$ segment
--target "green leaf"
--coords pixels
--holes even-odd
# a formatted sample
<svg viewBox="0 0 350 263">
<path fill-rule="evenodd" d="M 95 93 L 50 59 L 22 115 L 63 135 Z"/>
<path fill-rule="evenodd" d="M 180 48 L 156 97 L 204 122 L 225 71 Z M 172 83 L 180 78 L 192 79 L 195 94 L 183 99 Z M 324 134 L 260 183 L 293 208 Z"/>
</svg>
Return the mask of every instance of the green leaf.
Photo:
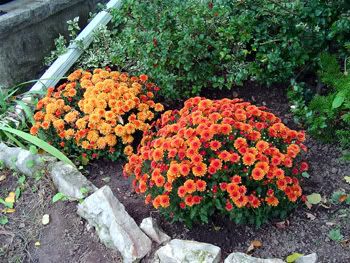
<svg viewBox="0 0 350 263">
<path fill-rule="evenodd" d="M 314 193 L 312 194 L 307 196 L 307 201 L 311 204 L 315 205 L 321 202 L 322 199 L 320 194 L 316 193 Z"/>
<path fill-rule="evenodd" d="M 219 199 L 215 199 L 215 204 L 216 208 L 222 210 L 223 208 L 221 203 Z"/>
<path fill-rule="evenodd" d="M 340 107 L 343 103 L 345 99 L 345 97 L 343 93 L 338 93 L 332 103 L 332 108 L 334 109 Z"/>
<path fill-rule="evenodd" d="M 7 217 L 5 216 L 1 216 L 0 219 L 0 225 L 4 225 L 8 223 L 9 222 Z"/>
<path fill-rule="evenodd" d="M 52 203 L 56 203 L 57 201 L 62 200 L 67 197 L 63 194 L 64 193 L 59 192 L 58 193 L 54 195 L 52 199 Z"/>
<path fill-rule="evenodd" d="M 29 151 L 33 154 L 37 154 L 38 153 L 38 149 L 33 145 L 32 145 L 29 147 Z"/>
<path fill-rule="evenodd" d="M 67 164 L 69 164 L 73 166 L 75 166 L 64 154 L 57 149 L 46 142 L 36 137 L 24 132 L 8 127 L 6 127 L 0 126 L 0 130 L 3 130 L 14 134 L 33 144 L 47 152 L 53 156 Z"/>
<path fill-rule="evenodd" d="M 298 253 L 294 253 L 292 254 L 288 256 L 287 255 L 286 262 L 288 263 L 292 263 L 294 262 L 299 258 L 305 255 L 303 254 Z"/>
<path fill-rule="evenodd" d="M 2 204 L 6 207 L 9 208 L 13 208 L 13 203 L 6 202 L 4 199 L 0 198 L 0 204 Z"/>
<path fill-rule="evenodd" d="M 304 178 L 310 178 L 310 174 L 306 172 L 303 172 L 302 175 Z"/>
<path fill-rule="evenodd" d="M 84 165 L 84 166 L 88 164 L 89 163 L 89 159 L 85 157 L 82 157 L 81 160 L 82 165 Z"/>
<path fill-rule="evenodd" d="M 29 168 L 30 168 L 34 167 L 35 163 L 34 160 L 28 160 L 26 163 L 26 167 Z"/>
<path fill-rule="evenodd" d="M 81 195 L 82 193 L 85 197 L 86 194 L 88 194 L 89 190 L 85 187 L 81 187 L 80 189 Z"/>
<path fill-rule="evenodd" d="M 23 110 L 26 116 L 29 120 L 32 125 L 36 124 L 35 123 L 35 120 L 34 120 L 32 111 L 28 105 L 22 101 L 21 100 L 17 100 L 16 103 L 19 104 L 19 105 Z"/>
<path fill-rule="evenodd" d="M 19 177 L 18 182 L 20 184 L 24 184 L 24 183 L 26 179 L 27 178 L 23 175 L 24 176 Z"/>
<path fill-rule="evenodd" d="M 343 235 L 341 234 L 340 229 L 331 229 L 328 234 L 328 236 L 331 240 L 336 241 L 341 241 L 343 239 Z"/>
<path fill-rule="evenodd" d="M 4 131 L 4 133 L 8 138 L 10 141 L 14 142 L 17 146 L 22 148 L 25 149 L 25 147 L 22 143 L 9 133 L 8 133 Z"/>
<path fill-rule="evenodd" d="M 15 191 L 16 199 L 17 201 L 18 199 L 21 195 L 21 190 L 18 186 Z"/>
</svg>

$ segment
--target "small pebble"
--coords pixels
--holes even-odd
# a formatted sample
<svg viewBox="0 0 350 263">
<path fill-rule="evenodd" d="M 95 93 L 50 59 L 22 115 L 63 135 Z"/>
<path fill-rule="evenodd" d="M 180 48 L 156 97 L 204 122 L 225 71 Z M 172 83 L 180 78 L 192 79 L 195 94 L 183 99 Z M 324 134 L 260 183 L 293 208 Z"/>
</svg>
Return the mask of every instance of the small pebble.
<svg viewBox="0 0 350 263">
<path fill-rule="evenodd" d="M 106 183 L 109 183 L 111 179 L 110 177 L 107 177 L 100 179 Z"/>
<path fill-rule="evenodd" d="M 49 224 L 50 220 L 50 218 L 48 214 L 44 214 L 42 218 L 42 224 L 45 225 Z"/>
</svg>

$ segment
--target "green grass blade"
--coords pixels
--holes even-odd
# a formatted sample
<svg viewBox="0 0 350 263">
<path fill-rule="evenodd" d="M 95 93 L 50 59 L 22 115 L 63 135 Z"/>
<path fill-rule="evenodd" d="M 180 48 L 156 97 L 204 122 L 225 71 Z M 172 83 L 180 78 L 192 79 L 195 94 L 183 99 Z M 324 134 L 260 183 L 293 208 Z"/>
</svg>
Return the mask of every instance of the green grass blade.
<svg viewBox="0 0 350 263">
<path fill-rule="evenodd" d="M 24 149 L 26 148 L 23 144 L 12 135 L 9 133 L 5 131 L 3 131 L 6 136 L 18 146 Z"/>
<path fill-rule="evenodd" d="M 28 118 L 32 125 L 36 124 L 35 123 L 32 112 L 29 106 L 22 101 L 21 100 L 17 100 L 19 101 L 16 101 L 21 107 L 23 110 L 27 118 Z"/>
<path fill-rule="evenodd" d="M 8 127 L 6 127 L 0 126 L 0 130 L 6 131 L 10 133 L 14 134 L 31 143 L 42 149 L 53 156 L 62 161 L 73 166 L 75 166 L 72 162 L 72 161 L 67 158 L 64 154 L 57 149 L 46 142 L 36 137 L 24 132 Z"/>
</svg>

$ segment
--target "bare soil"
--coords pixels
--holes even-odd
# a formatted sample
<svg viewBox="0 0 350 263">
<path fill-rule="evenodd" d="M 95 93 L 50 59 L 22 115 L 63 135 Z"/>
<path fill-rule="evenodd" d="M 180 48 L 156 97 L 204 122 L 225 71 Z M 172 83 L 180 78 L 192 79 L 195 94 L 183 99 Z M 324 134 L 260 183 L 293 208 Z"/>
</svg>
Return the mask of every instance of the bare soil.
<svg viewBox="0 0 350 263">
<path fill-rule="evenodd" d="M 15 203 L 15 212 L 7 215 L 9 222 L 3 226 L 0 225 L 0 262 L 39 262 L 46 263 L 50 262 L 98 263 L 121 262 L 120 256 L 115 252 L 107 248 L 99 242 L 98 237 L 76 213 L 76 203 L 72 202 L 62 201 L 53 204 L 51 200 L 55 192 L 54 188 L 50 179 L 46 175 L 41 179 L 36 181 L 34 178 L 27 178 L 23 187 L 23 191 L 19 199 Z M 18 185 L 18 178 L 20 175 L 9 170 L 0 170 L 0 176 L 5 175 L 6 179 L 0 182 L 0 197 L 6 197 L 10 191 L 14 191 Z M 50 223 L 44 227 L 41 222 L 43 214 L 49 214 L 50 218 Z M 0 216 L 3 216 L 2 210 L 4 206 L 0 205 Z M 36 245 L 37 242 L 41 243 Z"/>
</svg>

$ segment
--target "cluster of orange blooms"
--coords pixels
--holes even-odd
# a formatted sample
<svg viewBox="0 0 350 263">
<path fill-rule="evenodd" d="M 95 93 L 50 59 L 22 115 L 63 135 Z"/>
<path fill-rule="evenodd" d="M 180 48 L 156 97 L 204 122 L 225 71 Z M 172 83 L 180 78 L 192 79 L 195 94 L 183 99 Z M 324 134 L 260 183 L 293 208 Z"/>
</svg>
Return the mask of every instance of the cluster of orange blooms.
<svg viewBox="0 0 350 263">
<path fill-rule="evenodd" d="M 258 107 L 238 99 L 211 100 L 199 97 L 195 97 L 186 101 L 183 108 L 179 111 L 166 111 L 155 124 L 152 130 L 145 132 L 137 153 L 129 156 L 128 162 L 124 167 L 124 176 L 134 176 L 133 184 L 136 192 L 143 193 L 146 197 L 145 203 L 152 203 L 154 207 L 168 214 L 181 213 L 185 217 L 189 214 L 181 211 L 190 210 L 196 206 L 206 207 L 207 210 L 220 207 L 215 199 L 219 199 L 222 205 L 222 211 L 226 213 L 236 213 L 241 209 L 248 209 L 252 210 L 267 207 L 272 210 L 281 204 L 294 203 L 303 196 L 298 177 L 309 168 L 306 162 L 300 162 L 298 157 L 301 151 L 306 151 L 303 141 L 305 140 L 305 133 L 292 130 L 285 126 L 278 117 L 268 111 L 263 107 Z"/>
<path fill-rule="evenodd" d="M 134 139 L 133 134 L 138 130 L 142 132 L 150 128 L 149 122 L 154 119 L 155 112 L 163 111 L 163 104 L 153 102 L 154 92 L 157 88 L 153 83 L 147 82 L 148 77 L 144 75 L 128 77 L 128 74 L 106 69 L 95 69 L 92 73 L 88 71 L 77 70 L 68 76 L 68 82 L 63 84 L 56 88 L 49 88 L 46 96 L 38 102 L 34 117 L 35 123 L 29 132 L 35 136 L 41 128 L 47 134 L 52 143 L 56 143 L 65 148 L 71 142 L 84 152 L 90 153 L 95 157 L 105 152 L 114 153 L 118 147 L 122 147 L 126 155 L 132 154 L 133 150 L 131 144 Z M 106 149 L 110 151 L 102 151 Z"/>
</svg>

